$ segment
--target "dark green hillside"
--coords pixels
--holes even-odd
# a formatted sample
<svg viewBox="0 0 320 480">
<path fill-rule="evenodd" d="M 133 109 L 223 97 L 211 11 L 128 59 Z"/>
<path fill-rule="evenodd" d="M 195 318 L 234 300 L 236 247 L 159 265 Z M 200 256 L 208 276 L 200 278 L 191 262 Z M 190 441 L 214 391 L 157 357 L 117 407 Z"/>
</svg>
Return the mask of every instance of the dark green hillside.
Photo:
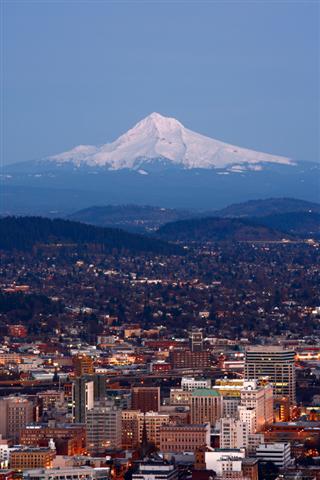
<svg viewBox="0 0 320 480">
<path fill-rule="evenodd" d="M 28 250 L 38 244 L 63 243 L 75 243 L 80 245 L 89 244 L 102 245 L 106 251 L 114 249 L 120 250 L 124 249 L 133 252 L 147 252 L 169 254 L 180 254 L 182 251 L 178 246 L 169 244 L 163 241 L 135 234 L 132 234 L 119 229 L 104 228 L 84 224 L 67 220 L 57 219 L 51 219 L 39 217 L 5 217 L 0 219 L 0 250 Z"/>
<path fill-rule="evenodd" d="M 268 199 L 251 200 L 246 202 L 230 205 L 218 211 L 212 212 L 210 216 L 229 217 L 259 217 L 276 214 L 281 214 L 295 212 L 311 212 L 320 213 L 320 203 L 311 202 L 294 198 L 270 198 Z"/>
<path fill-rule="evenodd" d="M 76 212 L 70 215 L 68 219 L 99 226 L 125 229 L 129 231 L 141 233 L 153 231 L 162 225 L 169 222 L 192 217 L 192 214 L 186 210 L 182 210 L 150 206 L 130 205 L 108 205 L 104 206 L 93 206 Z"/>
<path fill-rule="evenodd" d="M 310 237 L 320 237 L 320 213 L 310 212 L 292 212 L 288 213 L 270 215 L 263 217 L 259 217 L 250 219 L 260 225 L 264 225 L 264 226 L 285 232 L 305 238 Z"/>
<path fill-rule="evenodd" d="M 167 240 L 182 241 L 186 242 L 191 241 L 201 242 L 212 241 L 247 241 L 254 240 L 258 241 L 281 240 L 285 234 L 281 232 L 249 220 L 243 219 L 208 217 L 209 218 L 192 219 L 169 223 L 161 227 L 157 232 L 158 236 Z"/>
</svg>

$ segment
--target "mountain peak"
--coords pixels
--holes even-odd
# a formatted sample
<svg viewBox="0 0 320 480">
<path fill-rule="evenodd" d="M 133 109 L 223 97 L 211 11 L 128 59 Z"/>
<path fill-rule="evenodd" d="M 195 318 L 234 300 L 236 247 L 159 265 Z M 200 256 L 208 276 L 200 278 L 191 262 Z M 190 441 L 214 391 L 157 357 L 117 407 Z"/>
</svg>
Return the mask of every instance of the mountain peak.
<svg viewBox="0 0 320 480">
<path fill-rule="evenodd" d="M 263 163 L 295 164 L 289 158 L 272 155 L 238 147 L 213 139 L 192 131 L 183 126 L 178 120 L 153 112 L 139 122 L 113 142 L 98 147 L 87 145 L 78 146 L 69 151 L 48 158 L 59 163 L 70 162 L 76 165 L 103 166 L 112 170 L 127 169 L 139 170 L 144 168 L 149 161 L 164 160 L 185 169 L 200 168 L 205 169 L 226 168 L 235 173 L 245 170 L 260 170 Z"/>
<path fill-rule="evenodd" d="M 170 117 L 167 117 L 157 112 L 153 112 L 149 115 L 143 119 L 146 120 L 151 120 L 157 122 L 165 121 L 171 119 Z M 173 120 L 175 120 L 174 118 Z"/>
<path fill-rule="evenodd" d="M 154 112 L 149 115 L 137 123 L 129 132 L 136 129 L 143 129 L 153 127 L 157 130 L 159 134 L 164 133 L 168 131 L 184 128 L 182 124 L 177 120 L 175 118 L 169 117 L 164 116 L 156 112 Z"/>
<path fill-rule="evenodd" d="M 139 122 L 148 122 L 150 121 L 155 123 L 156 124 L 176 124 L 182 126 L 182 124 L 176 119 L 172 117 L 168 117 L 161 114 L 157 112 L 153 112 L 147 116 Z"/>
</svg>

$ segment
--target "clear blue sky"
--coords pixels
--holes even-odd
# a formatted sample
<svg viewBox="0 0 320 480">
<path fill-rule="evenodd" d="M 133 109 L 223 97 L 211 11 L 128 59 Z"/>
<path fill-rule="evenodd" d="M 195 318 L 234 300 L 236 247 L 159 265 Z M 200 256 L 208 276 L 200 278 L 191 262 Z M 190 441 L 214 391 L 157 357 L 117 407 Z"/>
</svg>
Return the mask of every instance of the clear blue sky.
<svg viewBox="0 0 320 480">
<path fill-rule="evenodd" d="M 2 53 L 4 57 L 3 81 L 5 101 L 2 107 L 5 163 L 32 159 L 66 150 L 78 144 L 100 144 L 113 140 L 143 117 L 154 111 L 177 118 L 188 127 L 201 133 L 242 146 L 310 161 L 319 160 L 319 2 L 303 1 L 220 1 L 126 1 L 29 1 L 1 0 L 3 18 Z"/>
</svg>

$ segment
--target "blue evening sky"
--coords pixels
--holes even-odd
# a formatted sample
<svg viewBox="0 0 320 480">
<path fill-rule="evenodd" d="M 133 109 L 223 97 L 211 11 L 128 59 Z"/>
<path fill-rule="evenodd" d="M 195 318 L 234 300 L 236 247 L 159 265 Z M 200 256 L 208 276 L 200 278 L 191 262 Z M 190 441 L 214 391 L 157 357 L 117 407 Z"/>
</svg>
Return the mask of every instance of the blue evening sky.
<svg viewBox="0 0 320 480">
<path fill-rule="evenodd" d="M 2 106 L 5 163 L 28 160 L 63 151 L 79 144 L 99 144 L 111 141 L 153 111 L 176 117 L 187 127 L 212 137 L 246 147 L 303 160 L 319 160 L 319 49 L 319 2 L 315 1 L 163 1 L 99 1 L 47 0 L 29 1 L 2 0 L 2 39 L 4 102 Z"/>
</svg>

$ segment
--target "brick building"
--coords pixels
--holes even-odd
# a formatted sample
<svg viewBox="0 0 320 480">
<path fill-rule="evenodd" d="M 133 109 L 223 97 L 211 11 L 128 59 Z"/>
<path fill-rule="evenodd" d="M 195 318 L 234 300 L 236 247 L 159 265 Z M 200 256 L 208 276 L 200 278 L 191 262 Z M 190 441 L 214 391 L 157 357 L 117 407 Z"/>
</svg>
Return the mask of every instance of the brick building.
<svg viewBox="0 0 320 480">
<path fill-rule="evenodd" d="M 160 428 L 160 450 L 163 452 L 177 452 L 190 451 L 194 452 L 201 447 L 210 446 L 210 423 L 205 424 L 191 425 L 165 425 Z"/>
</svg>

